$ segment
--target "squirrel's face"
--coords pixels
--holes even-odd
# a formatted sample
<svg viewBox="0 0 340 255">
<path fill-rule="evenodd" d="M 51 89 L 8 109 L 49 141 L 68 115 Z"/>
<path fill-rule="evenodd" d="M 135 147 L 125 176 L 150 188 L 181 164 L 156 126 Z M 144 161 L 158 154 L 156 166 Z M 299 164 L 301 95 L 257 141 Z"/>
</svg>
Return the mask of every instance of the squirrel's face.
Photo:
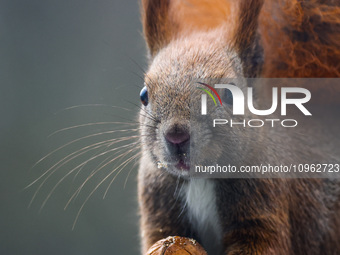
<svg viewBox="0 0 340 255">
<path fill-rule="evenodd" d="M 201 91 L 197 89 L 197 82 L 207 82 L 212 86 L 225 78 L 235 78 L 240 69 L 238 57 L 207 35 L 202 35 L 182 40 L 176 40 L 160 51 L 154 59 L 145 77 L 145 86 L 141 92 L 142 109 L 140 113 L 141 133 L 143 148 L 150 156 L 155 165 L 177 175 L 184 176 L 189 175 L 190 161 L 203 162 L 205 158 L 215 158 L 221 153 L 221 148 L 207 148 L 207 144 L 213 144 L 217 147 L 222 143 L 211 143 L 211 139 L 218 139 L 218 135 L 213 137 L 211 128 L 206 121 L 201 122 L 192 118 L 194 108 L 200 113 Z M 228 101 L 223 108 L 218 108 L 217 111 L 223 111 L 227 114 L 231 114 L 231 108 Z M 212 112 L 209 117 L 213 119 L 217 112 Z M 227 99 L 221 94 L 222 100 Z M 233 140 L 231 136 L 229 145 Z"/>
<path fill-rule="evenodd" d="M 144 105 L 140 113 L 142 147 L 143 153 L 147 153 L 155 165 L 181 176 L 187 176 L 191 161 L 198 165 L 208 157 L 213 160 L 225 154 L 231 164 L 234 157 L 240 159 L 247 153 L 241 145 L 247 146 L 247 137 L 241 143 L 237 137 L 245 137 L 239 129 L 228 130 L 227 136 L 225 128 L 215 128 L 212 132 L 212 125 L 208 126 L 208 122 L 193 118 L 193 110 L 200 112 L 201 92 L 197 88 L 197 82 L 203 82 L 212 86 L 217 83 L 223 83 L 223 78 L 255 77 L 260 71 L 262 55 L 257 36 L 257 22 L 261 4 L 253 6 L 251 12 L 247 11 L 250 7 L 245 3 L 238 14 L 237 8 L 227 1 L 222 1 L 217 11 L 204 15 L 200 15 L 198 2 L 185 9 L 182 13 L 175 1 L 153 1 L 143 0 L 142 5 L 142 15 L 143 29 L 149 55 L 152 61 L 145 77 L 145 88 L 140 95 Z M 225 114 L 231 114 L 227 96 L 226 103 L 209 112 L 209 118 L 221 118 L 220 110 Z M 244 90 L 245 84 L 235 84 Z M 204 4 L 203 11 L 207 9 Z M 226 140 L 221 142 L 221 137 Z"/>
</svg>

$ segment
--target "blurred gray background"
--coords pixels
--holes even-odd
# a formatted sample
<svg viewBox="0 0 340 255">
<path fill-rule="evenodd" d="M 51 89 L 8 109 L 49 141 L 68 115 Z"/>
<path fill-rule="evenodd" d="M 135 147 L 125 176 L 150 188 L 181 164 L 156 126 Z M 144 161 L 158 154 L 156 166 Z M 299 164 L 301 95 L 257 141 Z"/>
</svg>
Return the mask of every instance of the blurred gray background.
<svg viewBox="0 0 340 255">
<path fill-rule="evenodd" d="M 143 84 L 141 67 L 146 69 L 145 47 L 141 32 L 139 9 L 139 1 L 111 0 L 28 0 L 0 0 L 0 110 L 1 114 L 0 137 L 1 144 L 0 201 L 1 210 L 0 225 L 0 254 L 138 254 L 139 244 L 136 180 L 137 169 L 129 164 L 113 182 L 104 200 L 103 195 L 112 178 L 99 187 L 86 203 L 73 230 L 72 226 L 83 203 L 94 188 L 115 166 L 110 165 L 86 184 L 75 201 L 64 211 L 65 205 L 77 188 L 106 157 L 98 158 L 96 162 L 84 166 L 78 174 L 72 174 L 55 189 L 42 210 L 40 208 L 56 183 L 73 168 L 105 148 L 85 155 L 59 168 L 41 188 L 31 206 L 28 206 L 42 179 L 27 189 L 25 187 L 44 173 L 59 160 L 71 153 L 93 143 L 120 136 L 112 133 L 63 148 L 32 168 L 37 161 L 58 147 L 80 137 L 106 131 L 131 127 L 117 124 L 93 125 L 67 130 L 48 137 L 55 131 L 63 128 L 87 123 L 120 121 L 133 122 L 136 118 L 138 110 L 134 104 L 139 104 L 139 92 Z M 109 106 L 117 106 L 130 109 L 129 111 Z M 132 133 L 124 133 L 128 136 Z"/>
</svg>

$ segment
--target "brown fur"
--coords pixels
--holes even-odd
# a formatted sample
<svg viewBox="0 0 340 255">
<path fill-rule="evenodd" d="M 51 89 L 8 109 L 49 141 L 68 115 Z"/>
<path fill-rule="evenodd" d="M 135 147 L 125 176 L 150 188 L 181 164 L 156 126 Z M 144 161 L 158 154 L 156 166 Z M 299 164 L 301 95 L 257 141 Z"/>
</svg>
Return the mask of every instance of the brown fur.
<svg viewBox="0 0 340 255">
<path fill-rule="evenodd" d="M 262 8 L 263 0 L 255 1 L 239 1 L 246 6 L 238 5 L 238 1 L 224 0 L 213 1 L 205 0 L 193 0 L 153 1 L 143 0 L 143 9 L 142 13 L 144 32 L 152 58 L 163 47 L 170 43 L 170 41 L 188 34 L 224 26 L 224 30 L 228 37 L 234 39 L 235 48 L 246 55 L 245 49 L 250 48 L 257 30 L 263 50 L 263 64 L 261 70 L 250 70 L 248 77 L 258 76 L 271 78 L 326 77 L 340 77 L 340 0 L 311 0 L 307 1 L 291 0 L 267 0 Z M 317 103 L 337 104 L 340 93 L 340 86 L 326 86 L 320 85 L 309 89 L 318 96 Z M 248 68 L 252 65 L 246 62 L 244 68 Z M 258 13 L 259 10 L 259 19 L 254 18 Z M 239 45 L 243 41 L 246 45 Z"/>
<path fill-rule="evenodd" d="M 188 216 L 188 211 L 184 206 L 179 189 L 192 181 L 157 168 L 157 163 L 167 153 L 163 136 L 170 127 L 177 126 L 188 127 L 190 115 L 189 98 L 197 93 L 188 84 L 196 79 L 209 79 L 213 81 L 228 77 L 339 77 L 340 52 L 339 1 L 316 0 L 304 1 L 290 0 L 268 1 L 256 0 L 226 1 L 190 0 L 184 1 L 142 0 L 143 27 L 149 51 L 150 65 L 145 80 L 149 95 L 150 105 L 140 112 L 142 151 L 143 155 L 140 163 L 138 187 L 141 216 L 141 234 L 144 253 L 155 242 L 170 235 L 177 235 L 196 238 L 201 241 L 202 233 L 197 233 Z M 278 255 L 299 254 L 340 254 L 340 185 L 338 180 L 318 179 L 219 179 L 214 180 L 218 214 L 222 231 L 222 254 L 274 254 Z M 337 107 L 328 104 L 338 104 L 339 87 L 322 86 L 309 87 L 315 97 L 312 106 L 314 120 L 301 124 L 304 134 L 279 129 L 274 131 L 263 129 L 250 132 L 235 128 L 227 134 L 225 129 L 218 130 L 220 136 L 215 136 L 214 148 L 200 148 L 205 156 L 218 159 L 224 157 L 233 165 L 245 164 L 251 165 L 264 162 L 276 164 L 290 162 L 307 162 L 328 159 L 330 154 L 339 161 Z M 205 127 L 197 125 L 189 127 L 202 142 L 200 134 L 207 131 Z M 335 136 L 334 144 L 327 141 Z M 229 139 L 227 143 L 221 143 L 221 139 Z M 323 121 L 316 121 L 322 117 Z"/>
<path fill-rule="evenodd" d="M 340 77 L 340 2 L 331 0 L 326 1 L 314 0 L 306 1 L 286 0 L 275 1 L 275 4 L 268 2 L 264 8 L 261 17 L 261 35 L 266 53 L 266 64 L 264 68 L 264 76 L 269 77 Z"/>
<path fill-rule="evenodd" d="M 278 1 L 267 1 L 260 17 L 260 32 L 263 44 L 265 58 L 262 76 L 271 78 L 275 77 L 286 77 L 290 78 L 295 77 L 340 77 L 340 1 L 326 0 L 327 1 L 313 0 L 306 1 L 290 0 L 280 0 Z M 318 97 L 318 103 L 327 103 L 338 104 L 340 91 L 339 86 L 328 86 L 323 84 L 320 86 L 315 86 L 309 89 Z"/>
</svg>

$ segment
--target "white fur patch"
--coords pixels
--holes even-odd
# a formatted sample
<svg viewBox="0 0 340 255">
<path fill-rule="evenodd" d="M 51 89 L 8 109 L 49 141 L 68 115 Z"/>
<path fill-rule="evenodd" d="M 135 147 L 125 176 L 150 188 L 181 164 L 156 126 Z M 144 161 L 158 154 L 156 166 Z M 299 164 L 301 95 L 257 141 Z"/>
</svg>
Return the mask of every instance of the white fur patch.
<svg viewBox="0 0 340 255">
<path fill-rule="evenodd" d="M 215 188 L 215 184 L 213 180 L 205 179 L 191 179 L 185 189 L 183 189 L 183 196 L 185 204 L 188 214 L 189 221 L 201 240 L 202 244 L 207 250 L 208 254 L 220 254 L 222 245 L 222 232 L 216 204 Z"/>
</svg>

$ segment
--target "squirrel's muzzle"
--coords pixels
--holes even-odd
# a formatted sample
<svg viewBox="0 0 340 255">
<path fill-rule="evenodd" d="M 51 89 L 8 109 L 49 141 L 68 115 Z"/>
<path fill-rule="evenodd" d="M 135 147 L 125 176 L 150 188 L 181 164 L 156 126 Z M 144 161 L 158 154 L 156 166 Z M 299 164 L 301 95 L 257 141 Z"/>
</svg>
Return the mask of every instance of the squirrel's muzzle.
<svg viewBox="0 0 340 255">
<path fill-rule="evenodd" d="M 182 170 L 188 170 L 189 168 L 188 157 L 190 142 L 190 130 L 186 125 L 172 124 L 172 125 L 168 127 L 164 133 L 164 137 L 166 142 L 166 145 L 169 155 L 175 162 L 176 167 Z"/>
<path fill-rule="evenodd" d="M 165 137 L 166 141 L 172 146 L 179 146 L 184 145 L 184 144 L 189 142 L 190 138 L 190 135 L 188 130 L 185 130 L 176 126 L 175 126 L 171 128 L 166 132 Z"/>
</svg>

